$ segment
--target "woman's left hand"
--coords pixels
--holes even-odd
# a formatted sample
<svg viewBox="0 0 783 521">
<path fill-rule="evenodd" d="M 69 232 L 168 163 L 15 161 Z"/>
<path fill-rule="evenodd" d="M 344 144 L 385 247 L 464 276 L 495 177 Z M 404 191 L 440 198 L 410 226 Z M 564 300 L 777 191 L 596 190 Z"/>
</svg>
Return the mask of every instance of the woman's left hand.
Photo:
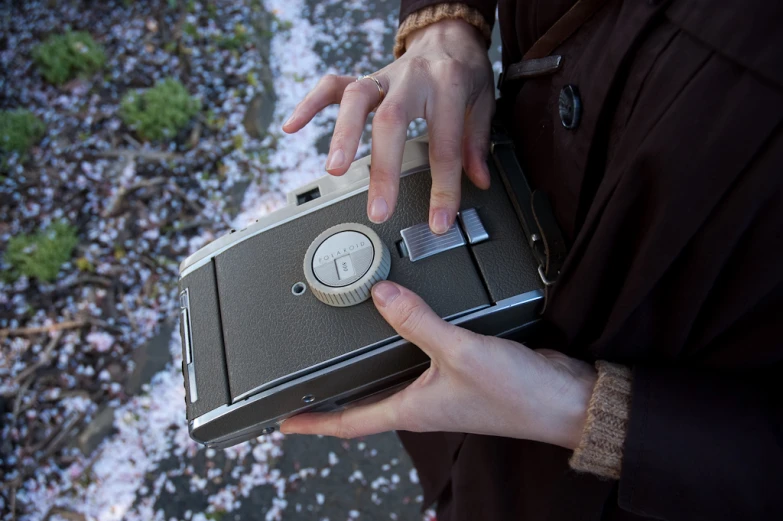
<svg viewBox="0 0 783 521">
<path fill-rule="evenodd" d="M 389 281 L 376 284 L 372 294 L 377 310 L 401 336 L 421 348 L 432 360 L 430 367 L 408 387 L 375 403 L 359 405 L 338 412 L 301 414 L 285 421 L 281 426 L 282 433 L 319 434 L 350 438 L 392 430 L 421 432 L 438 431 L 463 432 L 535 440 L 570 448 L 577 447 L 586 419 L 588 405 L 596 379 L 596 372 L 589 364 L 550 350 L 534 351 L 516 342 L 476 334 L 448 323 L 436 315 L 419 296 Z"/>
</svg>

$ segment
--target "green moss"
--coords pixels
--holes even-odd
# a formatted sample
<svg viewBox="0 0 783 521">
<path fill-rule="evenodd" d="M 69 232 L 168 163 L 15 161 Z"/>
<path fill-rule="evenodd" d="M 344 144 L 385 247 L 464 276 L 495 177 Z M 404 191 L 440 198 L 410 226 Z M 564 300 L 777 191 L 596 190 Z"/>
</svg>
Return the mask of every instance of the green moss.
<svg viewBox="0 0 783 521">
<path fill-rule="evenodd" d="M 191 23 L 186 23 L 183 28 L 183 32 L 195 39 L 198 38 L 198 31 L 195 25 Z"/>
<path fill-rule="evenodd" d="M 14 110 L 12 111 L 0 111 L 0 171 L 4 171 L 8 155 L 16 153 L 24 160 L 30 147 L 37 143 L 45 135 L 46 125 L 28 110 Z"/>
<path fill-rule="evenodd" d="M 19 235 L 14 237 L 9 241 L 4 261 L 12 266 L 11 274 L 13 278 L 23 275 L 36 278 L 42 281 L 51 282 L 55 280 L 62 265 L 69 260 L 78 241 L 76 228 L 63 221 L 59 221 L 51 224 L 46 230 L 30 235 Z"/>
<path fill-rule="evenodd" d="M 281 19 L 273 13 L 271 15 L 271 29 L 270 34 L 274 35 L 275 32 L 285 32 L 290 31 L 293 27 L 293 23 L 290 21 Z"/>
<path fill-rule="evenodd" d="M 236 24 L 234 27 L 233 34 L 228 36 L 222 35 L 218 36 L 216 42 L 219 47 L 224 49 L 235 50 L 244 47 L 250 40 L 250 35 L 246 27 L 241 24 Z"/>
<path fill-rule="evenodd" d="M 92 273 L 95 271 L 95 268 L 91 261 L 85 257 L 81 257 L 76 260 L 76 265 L 79 270 L 83 272 L 87 272 Z"/>
<path fill-rule="evenodd" d="M 211 108 L 207 113 L 205 117 L 205 121 L 208 127 L 213 130 L 218 130 L 222 129 L 226 122 L 225 118 L 217 116 Z"/>
<path fill-rule="evenodd" d="M 100 69 L 105 62 L 105 54 L 103 49 L 87 32 L 69 32 L 59 35 L 52 35 L 43 43 L 37 46 L 33 52 L 33 58 L 45 79 L 52 84 L 59 85 L 80 75 L 89 75 Z"/>
<path fill-rule="evenodd" d="M 200 108 L 200 102 L 191 96 L 183 84 L 176 79 L 170 78 L 160 82 L 153 87 L 145 91 L 136 91 L 126 94 L 121 103 L 120 115 L 124 122 L 133 128 L 143 140 L 158 140 L 166 138 L 173 138 L 179 131 L 185 127 Z"/>
<path fill-rule="evenodd" d="M 240 151 L 244 149 L 244 139 L 242 135 L 241 134 L 237 134 L 233 136 L 232 140 L 234 149 Z"/>
</svg>

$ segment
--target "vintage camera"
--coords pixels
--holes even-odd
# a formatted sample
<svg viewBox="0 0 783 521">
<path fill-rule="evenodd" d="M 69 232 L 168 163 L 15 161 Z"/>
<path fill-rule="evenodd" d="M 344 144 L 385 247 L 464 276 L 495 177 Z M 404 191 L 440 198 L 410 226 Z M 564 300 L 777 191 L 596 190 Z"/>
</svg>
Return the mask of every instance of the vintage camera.
<svg viewBox="0 0 783 521">
<path fill-rule="evenodd" d="M 406 142 L 398 205 L 391 219 L 375 226 L 365 217 L 371 156 L 355 161 L 344 177 L 324 177 L 288 195 L 288 206 L 209 244 L 185 260 L 180 267 L 181 330 L 187 414 L 191 438 L 212 447 L 227 447 L 274 430 L 281 420 L 304 411 L 328 411 L 413 380 L 428 367 L 429 358 L 415 346 L 400 338 L 378 313 L 369 297 L 372 284 L 381 279 L 393 280 L 419 294 L 442 318 L 485 335 L 510 336 L 536 323 L 544 300 L 545 281 L 534 253 L 535 234 L 526 229 L 520 207 L 519 178 L 510 179 L 499 163 L 490 159 L 491 189 L 484 191 L 463 180 L 459 221 L 444 235 L 433 235 L 427 224 L 431 181 L 427 137 Z"/>
</svg>

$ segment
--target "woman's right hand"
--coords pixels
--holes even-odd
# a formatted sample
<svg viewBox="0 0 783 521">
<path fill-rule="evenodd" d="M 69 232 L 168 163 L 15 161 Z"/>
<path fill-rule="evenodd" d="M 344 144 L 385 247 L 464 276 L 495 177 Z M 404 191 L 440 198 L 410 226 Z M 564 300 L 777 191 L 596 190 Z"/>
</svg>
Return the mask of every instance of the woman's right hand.
<svg viewBox="0 0 783 521">
<path fill-rule="evenodd" d="M 476 186 L 485 189 L 489 187 L 490 178 L 486 163 L 489 144 L 490 124 L 494 111 L 493 73 L 483 36 L 473 26 L 460 20 L 444 20 L 415 31 L 406 40 L 407 51 L 402 57 L 374 74 L 388 94 L 376 109 L 379 98 L 378 86 L 369 78 L 358 82 L 352 77 L 331 75 L 324 77 L 299 104 L 283 127 L 284 132 L 293 133 L 304 127 L 320 110 L 338 102 L 340 106 L 325 169 L 332 175 L 344 175 L 355 156 L 368 114 L 375 110 L 372 128 L 372 157 L 367 211 L 370 221 L 381 224 L 391 216 L 397 202 L 402 156 L 410 121 L 424 117 L 428 125 L 432 185 L 429 216 L 430 227 L 434 233 L 445 233 L 453 223 L 459 208 L 462 168 Z"/>
</svg>

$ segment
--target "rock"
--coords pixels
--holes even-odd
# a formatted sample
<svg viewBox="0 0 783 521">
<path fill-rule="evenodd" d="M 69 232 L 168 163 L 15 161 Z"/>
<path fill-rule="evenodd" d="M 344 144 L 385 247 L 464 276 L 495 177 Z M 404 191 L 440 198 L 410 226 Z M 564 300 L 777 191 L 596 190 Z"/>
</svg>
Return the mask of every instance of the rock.
<svg viewBox="0 0 783 521">
<path fill-rule="evenodd" d="M 271 28 L 272 15 L 265 8 L 262 1 L 254 0 L 251 4 L 252 17 L 249 23 L 252 27 L 253 43 L 260 55 L 264 65 L 254 71 L 263 90 L 252 99 L 249 105 L 243 122 L 247 131 L 252 137 L 260 139 L 267 134 L 267 130 L 272 120 L 277 99 L 274 89 L 274 81 L 269 64 L 270 47 L 272 35 Z"/>
<path fill-rule="evenodd" d="M 124 366 L 117 362 L 110 362 L 106 368 L 109 373 L 112 382 L 118 382 L 122 381 L 125 375 L 125 371 Z"/>
<path fill-rule="evenodd" d="M 140 393 L 143 385 L 150 382 L 153 376 L 164 369 L 171 359 L 169 345 L 174 327 L 172 324 L 165 323 L 161 326 L 158 334 L 133 352 L 133 360 L 135 364 L 134 370 L 125 383 L 125 392 L 129 395 L 135 395 Z"/>
<path fill-rule="evenodd" d="M 251 183 L 250 179 L 242 179 L 233 184 L 224 194 L 225 206 L 225 210 L 226 212 L 232 220 L 238 215 L 241 210 L 245 192 Z"/>
<path fill-rule="evenodd" d="M 318 153 L 326 155 L 329 151 L 331 143 L 332 135 L 329 133 L 322 135 L 317 141 L 316 144 L 316 149 Z"/>
<path fill-rule="evenodd" d="M 272 121 L 274 113 L 276 100 L 276 96 L 273 89 L 265 87 L 263 91 L 255 95 L 248 106 L 245 115 L 243 123 L 249 135 L 256 139 L 260 139 L 267 134 L 267 130 Z"/>
<path fill-rule="evenodd" d="M 115 432 L 114 425 L 114 408 L 107 406 L 103 406 L 97 413 L 93 419 L 77 436 L 75 445 L 85 456 L 89 456 L 100 444 L 106 438 Z"/>
</svg>

